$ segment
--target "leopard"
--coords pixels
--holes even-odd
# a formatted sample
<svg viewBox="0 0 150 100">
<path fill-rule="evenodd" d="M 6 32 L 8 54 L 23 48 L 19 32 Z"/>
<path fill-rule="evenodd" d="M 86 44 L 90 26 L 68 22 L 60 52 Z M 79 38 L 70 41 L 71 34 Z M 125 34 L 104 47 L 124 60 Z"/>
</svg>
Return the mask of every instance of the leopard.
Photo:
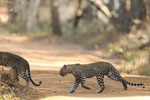
<svg viewBox="0 0 150 100">
<path fill-rule="evenodd" d="M 96 62 L 87 64 L 78 64 L 80 63 L 74 64 L 66 64 L 62 66 L 64 67 L 60 68 L 59 75 L 63 77 L 68 74 L 72 74 L 74 76 L 75 80 L 74 85 L 72 87 L 67 93 L 71 93 L 75 92 L 76 89 L 81 82 L 81 86 L 86 89 L 90 90 L 91 88 L 85 84 L 86 82 L 86 78 L 89 78 L 96 77 L 98 85 L 99 85 L 100 89 L 99 89 L 94 92 L 99 93 L 100 93 L 104 91 L 105 88 L 104 83 L 104 76 L 106 76 L 111 79 L 122 83 L 124 90 L 127 90 L 128 89 L 127 85 L 136 86 L 142 86 L 140 87 L 145 88 L 144 84 L 142 83 L 131 83 L 127 81 L 120 75 L 118 70 L 110 63 L 105 61 L 98 61 L 100 62 Z"/>
<path fill-rule="evenodd" d="M 13 74 L 12 73 L 13 77 L 13 80 L 17 82 L 19 81 L 19 80 L 18 76 L 22 77 L 26 82 L 25 88 L 26 86 L 26 89 L 29 85 L 29 81 L 31 81 L 31 83 L 35 86 L 40 86 L 42 82 L 43 81 L 39 81 L 39 83 L 37 84 L 32 80 L 30 72 L 30 67 L 28 61 L 22 57 L 18 55 L 8 52 L 0 51 L 0 65 L 4 67 L 11 67 Z"/>
</svg>

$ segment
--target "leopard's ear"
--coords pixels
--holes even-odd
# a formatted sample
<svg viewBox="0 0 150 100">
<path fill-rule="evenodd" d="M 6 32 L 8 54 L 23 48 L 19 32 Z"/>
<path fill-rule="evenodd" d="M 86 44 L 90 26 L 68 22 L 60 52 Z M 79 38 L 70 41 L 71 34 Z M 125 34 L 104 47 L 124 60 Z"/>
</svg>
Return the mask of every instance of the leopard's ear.
<svg viewBox="0 0 150 100">
<path fill-rule="evenodd" d="M 79 63 L 74 64 L 77 65 L 77 66 L 81 64 Z"/>
<path fill-rule="evenodd" d="M 67 67 L 67 65 L 62 66 L 66 69 Z"/>
</svg>

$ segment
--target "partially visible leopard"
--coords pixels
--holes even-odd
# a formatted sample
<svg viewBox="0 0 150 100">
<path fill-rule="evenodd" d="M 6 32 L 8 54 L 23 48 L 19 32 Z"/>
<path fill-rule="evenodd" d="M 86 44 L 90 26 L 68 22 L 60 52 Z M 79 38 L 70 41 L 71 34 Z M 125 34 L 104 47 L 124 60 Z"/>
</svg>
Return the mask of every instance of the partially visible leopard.
<svg viewBox="0 0 150 100">
<path fill-rule="evenodd" d="M 40 86 L 42 82 L 40 81 L 38 84 L 34 83 L 34 82 L 31 78 L 30 71 L 30 67 L 28 61 L 23 58 L 17 55 L 7 52 L 0 52 L 0 65 L 7 67 L 12 67 L 14 80 L 17 81 L 19 81 L 18 75 L 20 75 L 26 82 L 26 87 L 28 87 L 29 83 L 29 81 L 31 81 L 33 85 L 38 86 Z"/>
<path fill-rule="evenodd" d="M 111 64 L 107 62 L 95 62 L 97 63 L 85 64 L 75 64 L 65 65 L 61 68 L 59 73 L 61 76 L 65 76 L 65 75 L 70 73 L 71 74 L 75 77 L 75 81 L 73 86 L 70 91 L 67 92 L 69 93 L 73 93 L 80 83 L 83 88 L 91 90 L 89 89 L 91 88 L 85 85 L 86 78 L 90 78 L 96 76 L 98 84 L 99 84 L 100 88 L 100 89 L 95 92 L 100 93 L 104 90 L 105 86 L 104 85 L 104 77 L 105 75 L 109 78 L 113 80 L 120 81 L 123 85 L 124 89 L 127 90 L 127 83 L 128 85 L 137 86 L 141 86 L 143 88 L 145 87 L 144 84 L 140 83 L 139 84 L 133 83 L 131 83 L 123 79 L 120 75 L 116 68 Z"/>
</svg>

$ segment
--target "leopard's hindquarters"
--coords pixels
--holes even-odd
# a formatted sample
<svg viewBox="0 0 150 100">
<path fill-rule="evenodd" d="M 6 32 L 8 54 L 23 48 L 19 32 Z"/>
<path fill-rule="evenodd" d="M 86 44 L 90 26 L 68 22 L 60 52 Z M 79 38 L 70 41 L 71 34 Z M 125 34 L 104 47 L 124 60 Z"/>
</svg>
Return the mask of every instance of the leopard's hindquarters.
<svg viewBox="0 0 150 100">
<path fill-rule="evenodd" d="M 109 71 L 107 75 L 110 79 L 114 80 L 119 81 L 123 84 L 124 89 L 127 90 L 127 84 L 133 86 L 142 86 L 140 87 L 145 88 L 144 84 L 140 83 L 131 83 L 122 78 L 118 71 L 113 67 L 112 70 Z"/>
</svg>

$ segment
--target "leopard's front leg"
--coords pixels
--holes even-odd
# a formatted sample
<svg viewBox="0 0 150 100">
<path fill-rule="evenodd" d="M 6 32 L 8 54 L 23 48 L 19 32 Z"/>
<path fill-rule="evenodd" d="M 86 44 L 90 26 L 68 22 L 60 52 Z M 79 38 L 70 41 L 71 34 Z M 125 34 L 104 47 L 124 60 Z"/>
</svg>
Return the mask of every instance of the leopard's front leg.
<svg viewBox="0 0 150 100">
<path fill-rule="evenodd" d="M 80 80 L 79 79 L 75 79 L 74 85 L 72 86 L 71 90 L 66 93 L 71 93 L 75 92 L 76 89 L 80 83 Z"/>
</svg>

